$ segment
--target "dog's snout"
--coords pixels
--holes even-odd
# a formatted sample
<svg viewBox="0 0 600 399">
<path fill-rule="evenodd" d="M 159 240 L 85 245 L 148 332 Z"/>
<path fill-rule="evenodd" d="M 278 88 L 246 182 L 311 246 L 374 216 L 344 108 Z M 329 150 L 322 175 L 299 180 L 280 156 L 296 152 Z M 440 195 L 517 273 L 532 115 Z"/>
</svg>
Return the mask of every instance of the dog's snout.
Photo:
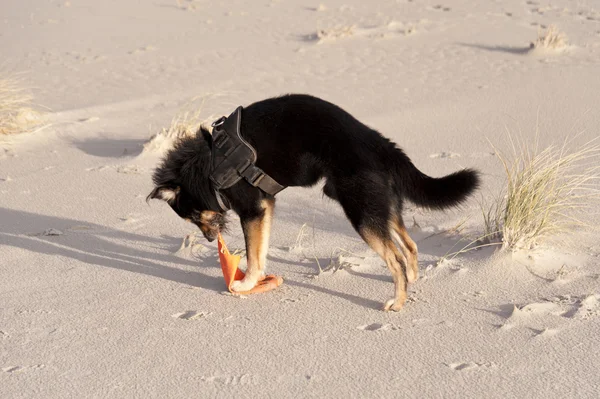
<svg viewBox="0 0 600 399">
<path fill-rule="evenodd" d="M 212 242 L 215 241 L 218 236 L 218 232 L 216 231 L 211 231 L 207 232 L 203 232 L 204 237 L 206 238 L 208 242 Z"/>
</svg>

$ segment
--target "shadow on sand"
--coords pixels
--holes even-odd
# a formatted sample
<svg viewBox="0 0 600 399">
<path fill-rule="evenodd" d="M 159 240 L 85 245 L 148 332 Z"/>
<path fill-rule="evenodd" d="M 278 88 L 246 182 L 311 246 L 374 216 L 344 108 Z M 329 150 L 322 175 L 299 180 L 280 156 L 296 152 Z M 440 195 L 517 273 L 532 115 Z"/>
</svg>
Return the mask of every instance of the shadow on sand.
<svg viewBox="0 0 600 399">
<path fill-rule="evenodd" d="M 191 272 L 162 264 L 157 262 L 182 264 L 195 267 L 199 266 L 218 267 L 218 256 L 204 258 L 202 263 L 174 256 L 164 251 L 147 251 L 139 248 L 145 246 L 151 248 L 177 248 L 180 243 L 178 238 L 170 237 L 150 237 L 118 230 L 95 224 L 77 220 L 36 214 L 22 211 L 0 208 L 0 218 L 3 222 L 0 226 L 0 245 L 12 246 L 50 256 L 65 256 L 88 264 L 134 272 L 218 292 L 223 291 L 224 287 L 222 279 L 210 276 L 197 271 Z M 49 228 L 58 229 L 66 234 L 59 236 L 46 236 L 38 234 Z"/>
<path fill-rule="evenodd" d="M 124 156 L 136 156 L 142 153 L 143 147 L 145 140 L 137 139 L 125 139 L 101 138 L 97 137 L 81 141 L 74 141 L 73 143 L 78 149 L 91 156 L 109 158 L 116 158 Z"/>
<path fill-rule="evenodd" d="M 217 252 L 215 247 L 214 255 L 197 260 L 191 260 L 172 255 L 174 251 L 182 243 L 180 238 L 164 236 L 160 237 L 150 237 L 78 220 L 31 213 L 23 211 L 0 208 L 0 244 L 20 248 L 49 256 L 62 256 L 71 258 L 87 264 L 138 273 L 221 293 L 226 289 L 222 278 L 208 275 L 197 270 L 191 271 L 182 270 L 164 264 L 176 264 L 192 266 L 198 269 L 202 267 L 219 267 Z M 357 305 L 372 309 L 381 309 L 382 302 L 369 299 L 296 280 L 292 278 L 285 278 L 287 284 L 345 299 Z M 351 274 L 358 278 L 367 278 L 383 282 L 390 283 L 390 292 L 382 293 L 382 300 L 387 299 L 386 295 L 391 293 L 392 277 L 349 270 Z M 49 228 L 53 228 L 66 233 L 59 236 L 46 236 L 39 234 Z M 427 253 L 442 250 L 430 245 L 419 246 Z M 271 261 L 288 264 L 295 264 L 283 258 L 269 256 Z M 436 241 L 449 238 L 435 237 Z M 415 232 L 417 242 L 421 235 Z"/>
<path fill-rule="evenodd" d="M 500 52 L 519 55 L 524 55 L 529 53 L 533 50 L 532 46 L 517 47 L 505 46 L 493 46 L 480 44 L 466 43 L 458 43 L 459 45 L 476 49 L 492 52 Z"/>
</svg>

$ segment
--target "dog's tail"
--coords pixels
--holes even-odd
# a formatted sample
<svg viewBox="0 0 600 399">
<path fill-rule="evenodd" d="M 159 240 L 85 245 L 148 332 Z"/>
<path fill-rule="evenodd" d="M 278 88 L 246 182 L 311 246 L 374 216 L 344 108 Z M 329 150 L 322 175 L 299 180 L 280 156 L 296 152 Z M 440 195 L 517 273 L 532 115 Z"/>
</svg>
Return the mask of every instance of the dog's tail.
<svg viewBox="0 0 600 399">
<path fill-rule="evenodd" d="M 408 199 L 417 205 L 427 208 L 440 210 L 461 204 L 479 187 L 480 183 L 479 173 L 472 169 L 464 169 L 439 178 L 435 178 L 428 176 L 421 172 L 400 149 L 400 155 L 395 157 L 395 171 L 396 189 L 400 191 L 399 194 Z"/>
</svg>

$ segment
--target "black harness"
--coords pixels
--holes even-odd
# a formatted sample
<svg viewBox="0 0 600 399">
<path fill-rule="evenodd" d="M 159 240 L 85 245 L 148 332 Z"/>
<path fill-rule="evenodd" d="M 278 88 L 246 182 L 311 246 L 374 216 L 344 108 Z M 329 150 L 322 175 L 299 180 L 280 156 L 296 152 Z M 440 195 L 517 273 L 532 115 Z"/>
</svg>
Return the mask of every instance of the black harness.
<svg viewBox="0 0 600 399">
<path fill-rule="evenodd" d="M 255 165 L 257 158 L 257 154 L 254 148 L 242 138 L 240 130 L 241 124 L 241 113 L 243 108 L 240 106 L 227 117 L 222 117 L 212 123 L 213 130 L 212 135 L 212 167 L 210 176 L 218 203 L 223 212 L 231 209 L 228 202 L 219 191 L 230 187 L 243 178 L 253 186 L 259 188 L 270 195 L 274 195 L 286 188 L 280 184 Z"/>
</svg>

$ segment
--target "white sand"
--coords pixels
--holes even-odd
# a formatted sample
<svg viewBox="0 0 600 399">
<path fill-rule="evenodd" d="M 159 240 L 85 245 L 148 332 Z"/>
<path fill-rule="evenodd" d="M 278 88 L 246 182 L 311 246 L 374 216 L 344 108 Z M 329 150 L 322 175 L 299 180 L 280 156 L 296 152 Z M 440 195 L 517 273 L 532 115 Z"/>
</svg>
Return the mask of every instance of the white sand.
<svg viewBox="0 0 600 399">
<path fill-rule="evenodd" d="M 436 177 L 464 167 L 476 167 L 485 174 L 481 195 L 489 199 L 502 185 L 503 170 L 486 139 L 507 150 L 504 130 L 532 139 L 538 122 L 542 144 L 560 144 L 566 135 L 585 131 L 576 141 L 583 144 L 600 133 L 600 11 L 595 1 L 392 1 L 179 1 L 105 0 L 36 1 L 4 0 L 0 6 L 0 45 L 3 71 L 24 71 L 39 104 L 50 108 L 50 127 L 34 134 L 4 138 L 0 145 L 0 398 L 169 397 L 597 397 L 600 390 L 598 336 L 600 325 L 600 236 L 573 231 L 570 244 L 553 243 L 527 254 L 494 256 L 492 249 L 469 253 L 436 267 L 437 262 L 464 234 L 477 235 L 483 228 L 476 198 L 459 210 L 427 213 L 409 206 L 404 216 L 410 226 L 414 217 L 421 227 L 409 230 L 419 246 L 421 278 L 410 286 L 409 302 L 399 314 L 378 310 L 392 292 L 391 278 L 385 266 L 351 228 L 337 204 L 323 198 L 318 189 L 287 189 L 279 195 L 267 271 L 284 276 L 285 284 L 273 292 L 241 298 L 225 295 L 214 243 L 182 241 L 194 230 L 160 202 L 145 203 L 158 155 L 141 147 L 194 97 L 204 98 L 203 117 L 226 115 L 239 105 L 287 92 L 306 92 L 333 101 L 399 143 L 422 171 Z M 567 35 L 569 46 L 558 51 L 528 50 L 540 25 L 556 24 Z M 316 257 L 324 267 L 336 248 L 344 248 L 342 269 L 317 275 Z M 244 245 L 239 226 L 234 222 L 226 243 L 233 249 Z M 457 224 L 468 217 L 465 232 L 424 238 Z M 293 247 L 302 224 L 310 224 L 300 250 Z"/>
</svg>

